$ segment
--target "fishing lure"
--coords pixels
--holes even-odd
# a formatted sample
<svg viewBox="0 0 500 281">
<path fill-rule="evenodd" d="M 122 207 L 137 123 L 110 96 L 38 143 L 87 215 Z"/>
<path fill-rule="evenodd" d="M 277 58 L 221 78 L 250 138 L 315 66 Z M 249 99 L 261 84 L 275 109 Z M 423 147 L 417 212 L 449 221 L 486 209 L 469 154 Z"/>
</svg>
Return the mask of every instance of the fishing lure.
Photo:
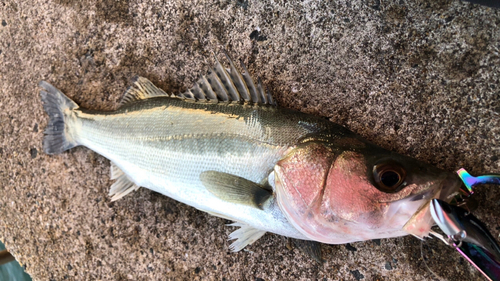
<svg viewBox="0 0 500 281">
<path fill-rule="evenodd" d="M 444 236 L 431 230 L 432 235 L 438 238 L 446 244 L 454 248 L 484 276 L 489 281 L 500 281 L 500 247 L 485 225 L 468 210 L 460 207 L 452 205 L 438 199 L 431 200 L 431 215 L 436 223 L 446 236 Z M 469 174 L 466 170 L 462 168 L 456 172 L 464 183 L 466 189 L 461 189 L 462 193 L 459 196 L 466 200 L 474 193 L 474 187 L 481 184 L 495 184 L 500 185 L 500 175 L 491 174 L 475 177 Z"/>
</svg>

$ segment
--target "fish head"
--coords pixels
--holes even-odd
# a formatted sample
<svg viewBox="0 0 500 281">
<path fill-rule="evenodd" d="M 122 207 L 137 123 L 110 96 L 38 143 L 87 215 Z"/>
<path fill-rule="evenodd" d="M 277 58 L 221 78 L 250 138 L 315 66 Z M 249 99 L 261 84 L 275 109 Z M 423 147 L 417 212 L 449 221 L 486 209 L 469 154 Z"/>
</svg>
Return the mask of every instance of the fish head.
<svg viewBox="0 0 500 281">
<path fill-rule="evenodd" d="M 427 236 L 434 222 L 430 214 L 429 208 L 431 199 L 436 198 L 449 202 L 459 189 L 462 181 L 453 173 L 447 172 L 411 158 L 381 148 L 354 136 L 346 138 L 305 142 L 295 147 L 282 159 L 276 165 L 274 170 L 275 182 L 275 191 L 278 204 L 291 224 L 309 239 L 330 244 L 338 244 L 373 239 L 397 237 L 410 234 L 420 237 Z"/>
</svg>

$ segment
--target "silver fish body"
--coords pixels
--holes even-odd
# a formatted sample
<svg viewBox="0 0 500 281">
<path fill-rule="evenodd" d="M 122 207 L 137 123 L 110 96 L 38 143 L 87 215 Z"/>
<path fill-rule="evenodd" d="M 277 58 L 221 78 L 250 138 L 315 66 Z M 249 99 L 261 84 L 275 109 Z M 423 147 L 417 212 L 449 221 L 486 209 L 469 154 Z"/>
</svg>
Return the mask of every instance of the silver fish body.
<svg viewBox="0 0 500 281">
<path fill-rule="evenodd" d="M 232 104 L 190 103 L 177 98 L 161 97 L 144 100 L 127 105 L 114 112 L 104 113 L 74 110 L 76 128 L 73 132 L 76 143 L 87 147 L 111 160 L 138 185 L 155 191 L 201 210 L 250 225 L 254 228 L 296 238 L 307 239 L 288 223 L 274 201 L 270 203 L 262 210 L 248 206 L 226 202 L 212 195 L 203 185 L 200 180 L 200 174 L 206 171 L 217 171 L 238 176 L 257 183 L 265 183 L 277 161 L 283 158 L 287 151 L 306 135 L 334 127 L 343 128 L 320 118 L 270 106 Z"/>
<path fill-rule="evenodd" d="M 49 154 L 56 154 L 79 145 L 84 145 L 112 161 L 112 178 L 117 180 L 111 187 L 110 195 L 116 200 L 142 186 L 211 214 L 235 221 L 240 228 L 229 236 L 237 241 L 230 246 L 236 251 L 257 240 L 267 231 L 289 237 L 337 244 L 370 239 L 395 237 L 410 234 L 420 237 L 427 235 L 433 223 L 429 210 L 430 200 L 436 197 L 449 202 L 460 184 L 458 177 L 415 160 L 383 149 L 368 142 L 341 126 L 322 118 L 270 105 L 274 103 L 269 94 L 265 96 L 260 80 L 256 87 L 246 71 L 242 76 L 229 59 L 231 69 L 229 73 L 218 62 L 212 73 L 198 81 L 193 88 L 177 96 L 170 96 L 144 78 L 139 78 L 127 92 L 118 111 L 98 112 L 81 109 L 61 92 L 46 82 L 41 82 L 44 107 L 50 118 L 45 134 L 44 151 Z"/>
</svg>

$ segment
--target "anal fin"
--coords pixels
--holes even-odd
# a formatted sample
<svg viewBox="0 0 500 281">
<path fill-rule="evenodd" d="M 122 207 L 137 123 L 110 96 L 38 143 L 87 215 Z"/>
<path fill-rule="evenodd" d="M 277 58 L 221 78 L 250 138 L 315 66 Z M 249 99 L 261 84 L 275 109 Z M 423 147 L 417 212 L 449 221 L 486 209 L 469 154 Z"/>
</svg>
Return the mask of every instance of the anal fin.
<svg viewBox="0 0 500 281">
<path fill-rule="evenodd" d="M 109 196 L 112 196 L 110 201 L 115 201 L 136 190 L 140 187 L 134 183 L 119 167 L 117 167 L 115 163 L 111 162 L 111 179 L 117 181 L 110 186 Z"/>
<path fill-rule="evenodd" d="M 231 251 L 237 252 L 256 241 L 266 233 L 266 231 L 259 230 L 252 227 L 246 224 L 238 222 L 233 223 L 228 225 L 231 226 L 240 227 L 239 229 L 233 232 L 229 236 L 229 240 L 235 240 L 230 246 Z"/>
</svg>

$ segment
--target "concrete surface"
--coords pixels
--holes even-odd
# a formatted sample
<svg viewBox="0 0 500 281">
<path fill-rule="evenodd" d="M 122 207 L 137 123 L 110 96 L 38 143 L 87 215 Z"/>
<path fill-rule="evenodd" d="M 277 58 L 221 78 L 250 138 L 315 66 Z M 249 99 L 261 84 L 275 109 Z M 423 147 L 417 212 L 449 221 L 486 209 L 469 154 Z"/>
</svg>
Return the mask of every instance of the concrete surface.
<svg viewBox="0 0 500 281">
<path fill-rule="evenodd" d="M 143 75 L 167 91 L 174 92 L 186 89 L 213 64 L 211 53 L 227 48 L 234 59 L 244 61 L 255 76 L 261 76 L 280 105 L 323 116 L 343 125 L 382 146 L 450 170 L 464 167 L 474 174 L 500 172 L 500 114 L 499 81 L 500 11 L 452 0 L 276 1 L 271 0 L 253 1 L 54 0 L 14 1 L 0 0 L 0 238 L 35 280 L 405 280 L 428 280 L 437 279 L 424 265 L 419 241 L 410 237 L 323 247 L 326 263 L 318 265 L 298 250 L 288 247 L 286 238 L 268 234 L 245 251 L 229 253 L 227 236 L 232 230 L 225 222 L 145 189 L 112 204 L 108 197 L 109 161 L 87 149 L 77 148 L 58 156 L 47 156 L 41 151 L 43 130 L 47 122 L 39 97 L 37 83 L 42 79 L 54 84 L 83 107 L 101 110 L 113 110 L 133 75 Z M 479 280 L 480 276 L 458 254 L 434 241 L 424 245 L 423 252 L 430 269 L 444 280 Z M 474 213 L 489 225 L 495 238 L 500 232 L 498 210 L 500 199 L 499 188 L 482 187 L 477 197 L 481 207 Z"/>
</svg>

